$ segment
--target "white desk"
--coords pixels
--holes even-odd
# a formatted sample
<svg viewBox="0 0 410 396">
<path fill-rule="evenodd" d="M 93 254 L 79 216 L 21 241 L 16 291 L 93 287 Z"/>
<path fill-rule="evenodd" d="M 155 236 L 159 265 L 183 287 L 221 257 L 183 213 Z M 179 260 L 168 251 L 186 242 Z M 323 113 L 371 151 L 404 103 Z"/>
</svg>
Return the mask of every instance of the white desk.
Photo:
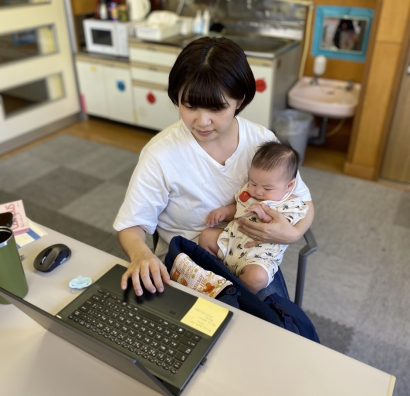
<svg viewBox="0 0 410 396">
<path fill-rule="evenodd" d="M 395 382 L 395 377 L 242 312 L 230 307 L 235 314 L 209 356 L 205 365 L 201 366 L 182 395 L 278 395 L 283 396 L 290 395 L 363 396 L 392 395 Z M 87 395 L 110 396 L 118 393 L 122 396 L 149 395 L 157 394 L 131 378 L 45 330 L 12 305 L 0 305 L 0 394 L 10 396 L 57 396 Z M 126 263 L 122 260 L 46 228 L 48 235 L 22 248 L 25 258 L 23 262 L 29 286 L 29 292 L 26 299 L 54 315 L 77 295 L 68 289 L 68 281 L 78 275 L 87 275 L 95 279 L 116 263 Z M 35 272 L 31 264 L 38 251 L 54 243 L 65 243 L 72 248 L 72 256 L 70 260 L 49 274 Z"/>
</svg>

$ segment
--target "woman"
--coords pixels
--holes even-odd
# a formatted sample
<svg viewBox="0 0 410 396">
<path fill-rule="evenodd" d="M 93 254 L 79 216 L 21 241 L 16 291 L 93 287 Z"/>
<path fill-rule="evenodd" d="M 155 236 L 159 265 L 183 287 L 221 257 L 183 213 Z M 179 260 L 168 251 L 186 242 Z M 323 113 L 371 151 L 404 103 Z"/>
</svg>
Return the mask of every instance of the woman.
<svg viewBox="0 0 410 396">
<path fill-rule="evenodd" d="M 214 38 L 204 37 L 192 42 L 182 50 L 170 72 L 168 94 L 173 103 L 179 108 L 180 120 L 156 135 L 143 149 L 129 184 L 125 198 L 113 226 L 119 233 L 120 243 L 130 259 L 130 265 L 122 279 L 121 288 L 126 289 L 128 278 L 131 278 L 136 295 L 143 295 L 142 283 L 150 293 L 162 292 L 165 284 L 170 282 L 169 274 L 160 259 L 166 254 L 168 244 L 173 236 L 180 235 L 195 241 L 206 225 L 206 217 L 210 211 L 233 202 L 234 193 L 245 183 L 252 158 L 258 146 L 268 140 L 278 140 L 273 133 L 264 127 L 236 116 L 253 99 L 255 92 L 255 80 L 243 50 L 233 42 L 225 38 Z M 299 239 L 312 224 L 314 212 L 309 191 L 298 174 L 295 195 L 300 196 L 309 206 L 308 216 L 292 227 L 283 216 L 270 209 L 264 209 L 273 219 L 271 223 L 258 224 L 243 220 L 240 230 L 255 240 L 264 242 L 291 243 Z M 144 241 L 146 233 L 152 234 L 156 228 L 159 235 L 159 242 L 155 256 Z"/>
</svg>

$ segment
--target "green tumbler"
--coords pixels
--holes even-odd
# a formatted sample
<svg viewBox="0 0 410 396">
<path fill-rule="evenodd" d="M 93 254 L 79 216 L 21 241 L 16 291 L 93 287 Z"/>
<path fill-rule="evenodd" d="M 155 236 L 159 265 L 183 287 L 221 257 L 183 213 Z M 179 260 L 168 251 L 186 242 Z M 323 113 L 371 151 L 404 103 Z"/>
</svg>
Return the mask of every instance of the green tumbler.
<svg viewBox="0 0 410 396">
<path fill-rule="evenodd" d="M 0 286 L 5 289 L 18 296 L 23 298 L 28 293 L 28 286 L 25 275 L 12 230 L 7 227 L 0 227 Z M 8 302 L 0 297 L 0 304 L 8 304 Z"/>
</svg>

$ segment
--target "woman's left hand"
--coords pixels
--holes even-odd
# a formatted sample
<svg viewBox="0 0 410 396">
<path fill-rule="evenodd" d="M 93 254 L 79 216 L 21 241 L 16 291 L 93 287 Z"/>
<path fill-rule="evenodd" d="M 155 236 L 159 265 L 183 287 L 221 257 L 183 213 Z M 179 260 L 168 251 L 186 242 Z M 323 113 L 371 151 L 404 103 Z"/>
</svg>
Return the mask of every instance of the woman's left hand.
<svg viewBox="0 0 410 396">
<path fill-rule="evenodd" d="M 245 247 L 250 247 L 255 246 L 259 243 L 273 243 L 288 244 L 297 241 L 304 233 L 300 234 L 299 230 L 289 223 L 285 216 L 275 210 L 270 208 L 264 204 L 260 204 L 266 214 L 273 219 L 269 222 L 265 223 L 253 222 L 243 218 L 238 220 L 239 224 L 239 230 L 254 240 L 254 243 L 250 242 Z"/>
</svg>

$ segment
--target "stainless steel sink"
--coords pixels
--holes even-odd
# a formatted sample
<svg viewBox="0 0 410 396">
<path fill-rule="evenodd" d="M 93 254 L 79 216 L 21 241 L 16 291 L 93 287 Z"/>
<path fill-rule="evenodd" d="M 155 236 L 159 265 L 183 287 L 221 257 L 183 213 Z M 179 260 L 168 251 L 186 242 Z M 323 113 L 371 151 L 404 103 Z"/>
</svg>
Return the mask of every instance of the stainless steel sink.
<svg viewBox="0 0 410 396">
<path fill-rule="evenodd" d="M 264 36 L 253 34 L 248 34 L 214 33 L 213 36 L 218 37 L 222 36 L 232 40 L 236 43 L 249 55 L 272 58 L 283 51 L 287 51 L 291 47 L 298 45 L 298 42 L 294 40 L 281 38 Z M 184 47 L 192 41 L 200 37 L 199 35 L 193 35 L 188 37 L 184 36 L 176 36 L 164 41 L 165 44 L 176 45 L 182 47 Z"/>
<path fill-rule="evenodd" d="M 274 52 L 294 42 L 286 39 L 272 37 L 252 35 L 240 35 L 224 34 L 223 36 L 233 41 L 239 45 L 244 51 L 261 52 Z"/>
</svg>

